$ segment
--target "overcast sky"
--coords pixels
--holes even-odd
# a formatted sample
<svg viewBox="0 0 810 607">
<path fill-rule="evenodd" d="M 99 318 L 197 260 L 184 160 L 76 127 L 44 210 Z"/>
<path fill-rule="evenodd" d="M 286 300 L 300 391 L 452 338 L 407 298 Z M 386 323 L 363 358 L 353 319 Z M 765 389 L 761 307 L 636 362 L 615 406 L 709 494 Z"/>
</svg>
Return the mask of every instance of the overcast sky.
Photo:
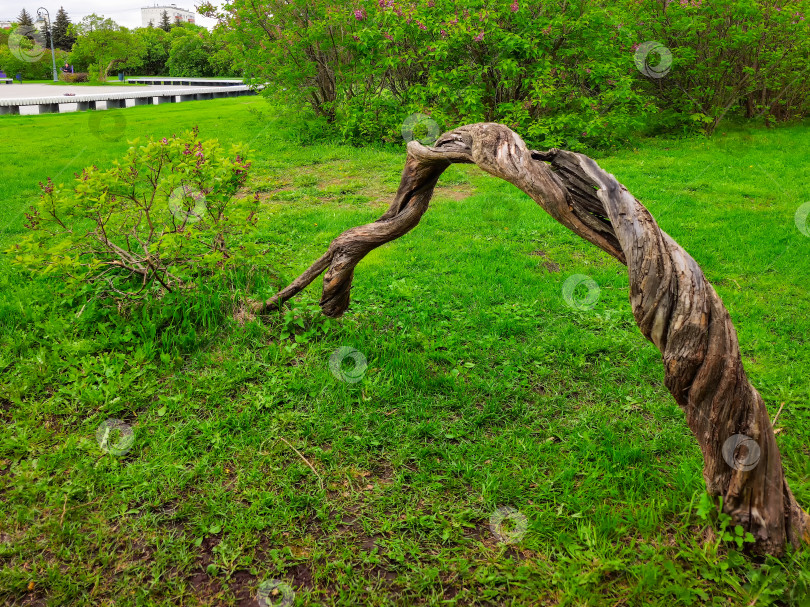
<svg viewBox="0 0 810 607">
<path fill-rule="evenodd" d="M 200 0 L 170 0 L 166 2 L 126 0 L 0 0 L 0 20 L 15 20 L 24 7 L 35 19 L 37 7 L 47 8 L 53 20 L 60 6 L 65 8 L 72 22 L 76 23 L 88 14 L 95 13 L 112 19 L 120 25 L 128 27 L 141 27 L 141 8 L 156 5 L 170 5 L 174 3 L 177 7 L 196 12 L 195 6 Z M 217 21 L 197 15 L 195 21 L 199 25 L 205 26 L 210 29 Z"/>
</svg>

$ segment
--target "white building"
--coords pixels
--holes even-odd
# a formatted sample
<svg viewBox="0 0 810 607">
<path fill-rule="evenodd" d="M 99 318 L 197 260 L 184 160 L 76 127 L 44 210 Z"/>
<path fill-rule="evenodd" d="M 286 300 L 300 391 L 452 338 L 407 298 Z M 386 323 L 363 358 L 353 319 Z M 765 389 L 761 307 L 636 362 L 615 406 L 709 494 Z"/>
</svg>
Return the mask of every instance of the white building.
<svg viewBox="0 0 810 607">
<path fill-rule="evenodd" d="M 178 20 L 182 22 L 195 23 L 195 12 L 187 10 L 182 8 L 178 8 L 175 4 L 168 5 L 145 7 L 141 9 L 142 15 L 142 27 L 148 27 L 150 21 L 154 27 L 159 27 L 162 19 L 162 15 L 164 11 L 167 13 L 170 23 L 174 23 Z"/>
</svg>

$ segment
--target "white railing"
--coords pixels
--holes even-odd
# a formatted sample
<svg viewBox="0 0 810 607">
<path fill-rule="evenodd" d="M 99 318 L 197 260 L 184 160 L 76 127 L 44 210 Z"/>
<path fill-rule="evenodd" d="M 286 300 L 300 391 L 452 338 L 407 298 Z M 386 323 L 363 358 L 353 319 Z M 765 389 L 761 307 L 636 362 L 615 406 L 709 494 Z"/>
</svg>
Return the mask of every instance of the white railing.
<svg viewBox="0 0 810 607">
<path fill-rule="evenodd" d="M 107 107 L 124 108 L 127 99 L 134 99 L 136 105 L 153 103 L 154 98 L 158 98 L 158 103 L 174 103 L 176 98 L 181 101 L 219 98 L 255 94 L 254 90 L 244 85 L 235 86 L 193 87 L 179 89 L 163 89 L 148 91 L 112 92 L 92 94 L 70 95 L 8 99 L 0 99 L 0 114 L 18 114 L 21 106 L 39 105 L 40 113 L 59 113 L 59 105 L 66 104 L 78 104 L 78 111 L 95 109 L 95 104 L 100 101 L 107 102 Z"/>
</svg>

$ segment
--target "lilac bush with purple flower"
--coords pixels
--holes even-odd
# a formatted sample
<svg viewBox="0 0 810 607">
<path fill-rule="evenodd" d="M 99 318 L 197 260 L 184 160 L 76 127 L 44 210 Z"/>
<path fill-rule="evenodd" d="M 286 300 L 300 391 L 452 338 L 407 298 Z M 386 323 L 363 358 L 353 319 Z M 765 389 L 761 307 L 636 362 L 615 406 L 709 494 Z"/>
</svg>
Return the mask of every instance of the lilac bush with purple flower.
<svg viewBox="0 0 810 607">
<path fill-rule="evenodd" d="M 88 167 L 76 175 L 73 184 L 56 184 L 49 178 L 41 185 L 40 203 L 26 214 L 28 235 L 8 251 L 14 261 L 36 272 L 57 274 L 92 286 L 96 297 L 111 297 L 120 302 L 136 300 L 160 291 L 169 292 L 194 285 L 197 279 L 218 274 L 257 261 L 257 247 L 244 238 L 256 228 L 258 204 L 257 198 L 238 195 L 246 183 L 251 165 L 245 146 L 233 146 L 228 152 L 215 140 L 199 140 L 197 128 L 190 132 L 141 144 L 136 140 L 122 159 L 109 168 Z"/>
<path fill-rule="evenodd" d="M 775 107 L 778 120 L 808 109 L 805 80 L 785 99 L 776 99 L 791 73 L 808 66 L 808 31 L 803 19 L 809 0 L 780 2 L 780 12 L 762 0 L 679 0 L 662 4 L 651 0 L 586 3 L 464 0 L 354 0 L 349 4 L 315 0 L 232 0 L 224 5 L 223 26 L 231 29 L 234 43 L 240 45 L 247 68 L 269 85 L 264 94 L 309 107 L 323 122 L 322 128 L 352 142 L 401 141 L 400 128 L 404 117 L 416 113 L 429 114 L 444 130 L 468 122 L 497 121 L 516 129 L 534 146 L 578 148 L 614 146 L 655 128 L 695 130 L 722 116 L 722 111 L 738 111 L 740 99 L 759 107 Z M 648 40 L 658 40 L 674 54 L 674 67 L 666 77 L 653 82 L 635 66 L 634 52 Z M 710 80 L 733 75 L 719 102 Z"/>
</svg>

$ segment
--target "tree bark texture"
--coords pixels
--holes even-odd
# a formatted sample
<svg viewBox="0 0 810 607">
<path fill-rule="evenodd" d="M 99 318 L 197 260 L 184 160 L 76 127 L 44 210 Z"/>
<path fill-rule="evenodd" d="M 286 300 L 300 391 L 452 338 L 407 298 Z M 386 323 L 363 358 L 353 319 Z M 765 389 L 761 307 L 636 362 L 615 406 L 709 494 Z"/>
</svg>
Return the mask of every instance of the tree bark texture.
<svg viewBox="0 0 810 607">
<path fill-rule="evenodd" d="M 785 479 L 779 451 L 765 403 L 744 372 L 735 329 L 722 302 L 694 259 L 659 227 L 650 213 L 626 188 L 588 156 L 563 150 L 529 151 L 519 135 L 495 122 L 462 126 L 441 136 L 432 148 L 410 141 L 399 188 L 390 208 L 376 222 L 350 229 L 336 238 L 320 258 L 285 289 L 254 309 L 261 313 L 284 304 L 326 270 L 320 304 L 324 314 L 336 318 L 348 309 L 354 268 L 369 251 L 406 233 L 418 224 L 428 205 L 440 175 L 451 163 L 472 163 L 523 190 L 557 221 L 628 266 L 631 308 L 640 331 L 662 352 L 666 386 L 685 413 L 686 420 L 701 449 L 704 460 L 703 476 L 709 493 L 723 498 L 723 511 L 755 537 L 754 552 L 781 555 L 788 544 L 798 547 L 802 541 L 810 542 L 810 518 L 797 503 Z"/>
</svg>

